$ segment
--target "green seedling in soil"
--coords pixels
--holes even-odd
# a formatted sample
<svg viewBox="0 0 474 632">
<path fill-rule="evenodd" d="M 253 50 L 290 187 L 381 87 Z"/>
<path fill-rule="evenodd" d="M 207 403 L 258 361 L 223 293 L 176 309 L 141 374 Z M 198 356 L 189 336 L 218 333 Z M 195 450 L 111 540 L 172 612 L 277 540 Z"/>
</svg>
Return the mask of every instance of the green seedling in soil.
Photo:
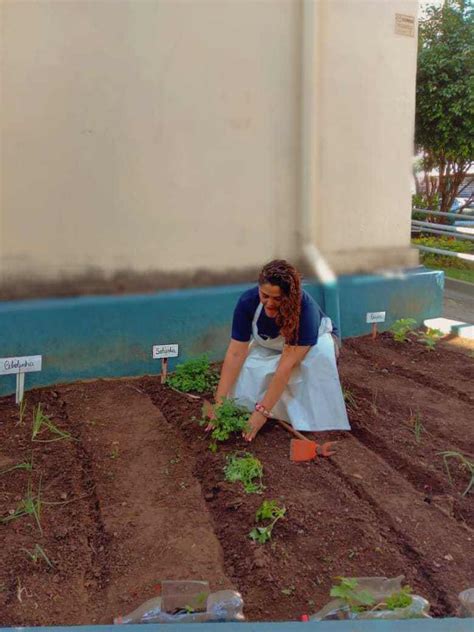
<svg viewBox="0 0 474 632">
<path fill-rule="evenodd" d="M 286 508 L 278 506 L 275 500 L 265 500 L 257 511 L 256 514 L 256 523 L 261 522 L 270 521 L 266 526 L 258 526 L 251 530 L 249 537 L 258 542 L 263 544 L 271 539 L 273 529 L 277 521 L 283 518 L 286 512 Z"/>
<path fill-rule="evenodd" d="M 417 323 L 415 319 L 409 318 L 404 319 L 400 319 L 395 322 L 390 329 L 391 333 L 392 333 L 395 340 L 402 343 L 408 339 L 407 334 L 415 328 Z"/>
<path fill-rule="evenodd" d="M 33 550 L 29 551 L 28 549 L 22 548 L 21 550 L 25 552 L 30 559 L 36 564 L 37 562 L 42 560 L 46 562 L 46 563 L 50 568 L 54 568 L 52 563 L 46 554 L 43 548 L 38 544 L 36 544 Z"/>
<path fill-rule="evenodd" d="M 32 489 L 31 480 L 27 487 L 27 491 L 25 497 L 20 502 L 15 510 L 6 517 L 2 518 L 1 523 L 7 523 L 25 516 L 33 516 L 41 534 L 43 532 L 40 520 L 42 501 L 40 497 L 41 485 L 41 480 L 38 487 L 38 493 L 34 496 Z"/>
<path fill-rule="evenodd" d="M 389 610 L 394 610 L 400 608 L 406 608 L 411 604 L 413 599 L 411 595 L 412 590 L 409 585 L 404 585 L 400 591 L 394 593 L 387 598 L 384 604 L 380 604 Z"/>
<path fill-rule="evenodd" d="M 416 334 L 422 342 L 428 349 L 430 351 L 435 349 L 436 345 L 439 341 L 444 335 L 441 330 L 437 329 L 428 328 L 426 331 L 420 332 Z"/>
<path fill-rule="evenodd" d="M 48 416 L 44 414 L 41 408 L 41 404 L 37 404 L 39 405 L 34 409 L 33 414 L 32 441 L 46 443 L 67 439 L 72 439 L 72 435 L 56 427 Z M 49 430 L 53 434 L 58 436 L 52 439 L 37 439 L 37 436 L 45 430 Z"/>
<path fill-rule="evenodd" d="M 26 411 L 27 405 L 26 398 L 23 398 L 21 402 L 19 404 L 19 417 L 18 424 L 22 426 L 23 421 Z"/>
<path fill-rule="evenodd" d="M 466 496 L 469 492 L 474 484 L 474 461 L 469 460 L 465 455 L 459 452 L 455 451 L 444 451 L 437 454 L 442 456 L 449 481 L 452 486 L 453 484 L 452 476 L 449 465 L 449 459 L 456 459 L 460 461 L 460 464 L 463 469 L 467 470 L 468 474 L 470 474 L 470 480 L 467 487 L 463 492 L 462 496 Z"/>
<path fill-rule="evenodd" d="M 358 409 L 358 405 L 354 396 L 350 390 L 344 387 L 343 388 L 343 394 L 344 400 L 347 405 L 347 407 L 356 410 Z"/>
<path fill-rule="evenodd" d="M 217 442 L 227 441 L 233 432 L 241 433 L 247 430 L 248 426 L 248 420 L 250 416 L 249 411 L 245 408 L 236 404 L 235 400 L 225 398 L 220 405 L 215 407 L 215 417 L 212 421 L 211 442 L 209 447 L 212 452 L 217 452 Z M 199 421 L 200 425 L 209 425 L 209 419 L 204 418 Z"/>
<path fill-rule="evenodd" d="M 358 584 L 356 579 L 342 577 L 338 577 L 340 583 L 332 587 L 330 591 L 330 596 L 341 599 L 350 609 L 353 612 L 360 612 L 375 604 L 375 599 L 369 591 L 365 590 L 357 590 Z"/>
<path fill-rule="evenodd" d="M 111 459 L 117 459 L 119 456 L 119 447 L 118 442 L 114 441 L 112 444 L 112 449 L 110 455 L 109 455 Z"/>
<path fill-rule="evenodd" d="M 170 374 L 167 380 L 168 385 L 177 390 L 187 393 L 192 391 L 202 393 L 213 391 L 217 385 L 219 380 L 219 375 L 217 371 L 211 367 L 209 360 L 206 355 L 197 358 L 189 360 L 181 364 L 178 364 L 174 373 Z"/>
<path fill-rule="evenodd" d="M 263 467 L 260 461 L 248 453 L 243 453 L 243 457 L 236 454 L 232 455 L 227 458 L 227 464 L 224 469 L 225 475 L 225 480 L 232 482 L 240 481 L 242 484 L 246 493 L 254 493 L 261 494 L 264 488 L 262 483 Z"/>
<path fill-rule="evenodd" d="M 0 471 L 0 475 L 2 475 L 12 471 L 19 470 L 24 470 L 29 471 L 31 472 L 33 468 L 33 464 L 32 460 L 29 462 L 22 462 L 4 470 Z"/>
<path fill-rule="evenodd" d="M 421 417 L 419 411 L 415 414 L 411 413 L 409 422 L 412 428 L 417 443 L 420 443 L 422 434 L 422 433 L 426 431 L 422 423 Z"/>
</svg>

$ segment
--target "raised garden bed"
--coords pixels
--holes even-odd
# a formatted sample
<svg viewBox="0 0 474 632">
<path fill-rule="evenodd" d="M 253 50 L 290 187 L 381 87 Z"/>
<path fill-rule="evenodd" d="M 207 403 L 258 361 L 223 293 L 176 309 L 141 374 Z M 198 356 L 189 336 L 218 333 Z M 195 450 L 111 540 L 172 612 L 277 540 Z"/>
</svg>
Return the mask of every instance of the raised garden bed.
<svg viewBox="0 0 474 632">
<path fill-rule="evenodd" d="M 264 495 L 246 494 L 240 484 L 223 481 L 226 455 L 247 447 L 242 440 L 230 440 L 211 454 L 208 439 L 193 417 L 199 418 L 202 402 L 161 385 L 157 377 L 81 383 L 28 392 L 22 422 L 12 397 L 0 399 L 0 472 L 33 460 L 33 469 L 13 469 L 0 475 L 0 516 L 12 518 L 0 525 L 0 626 L 108 623 L 155 595 L 159 579 L 206 579 L 213 589 L 236 588 L 243 593 L 246 616 L 252 620 L 288 620 L 316 611 L 326 603 L 335 576 L 404 575 L 414 591 L 430 600 L 434 616 L 456 615 L 458 592 L 474 584 L 472 561 L 474 515 L 471 493 L 463 496 L 470 478 L 466 470 L 450 460 L 451 482 L 439 453 L 450 450 L 472 455 L 474 442 L 472 382 L 474 367 L 472 358 L 440 344 L 430 352 L 418 342 L 396 343 L 387 334 L 374 341 L 368 338 L 346 340 L 340 364 L 353 433 L 324 433 L 321 440 L 338 439 L 338 454 L 330 459 L 296 465 L 289 462 L 289 437 L 281 428 L 268 424 L 249 449 L 263 464 Z M 263 498 L 274 499 L 287 510 L 266 544 L 259 544 L 248 538 Z M 72 437 L 63 437 L 44 427 L 34 439 L 60 439 L 46 443 L 32 440 L 32 413 L 38 402 L 56 427 Z M 13 516 L 16 509 L 39 506 L 39 515 Z M 31 505 L 24 505 L 29 485 Z"/>
</svg>

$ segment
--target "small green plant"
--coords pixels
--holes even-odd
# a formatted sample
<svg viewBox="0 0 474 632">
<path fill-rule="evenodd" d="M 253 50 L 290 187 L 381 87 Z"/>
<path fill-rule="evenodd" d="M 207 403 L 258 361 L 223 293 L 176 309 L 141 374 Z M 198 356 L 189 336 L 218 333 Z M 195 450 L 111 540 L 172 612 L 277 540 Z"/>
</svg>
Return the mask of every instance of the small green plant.
<svg viewBox="0 0 474 632">
<path fill-rule="evenodd" d="M 27 405 L 26 398 L 24 397 L 19 404 L 19 417 L 18 424 L 22 426 L 23 421 L 26 411 Z"/>
<path fill-rule="evenodd" d="M 427 328 L 427 330 L 422 332 L 418 332 L 417 336 L 428 349 L 430 351 L 435 349 L 436 345 L 439 341 L 444 335 L 442 331 L 438 329 Z"/>
<path fill-rule="evenodd" d="M 119 444 L 117 441 L 113 441 L 115 442 L 112 442 L 112 448 L 110 453 L 109 456 L 112 459 L 116 459 L 118 458 L 120 454 L 119 449 Z"/>
<path fill-rule="evenodd" d="M 25 496 L 19 503 L 16 509 L 12 511 L 9 515 L 2 518 L 1 523 L 7 523 L 25 516 L 33 516 L 41 534 L 42 532 L 42 528 L 40 520 L 42 504 L 40 496 L 41 486 L 41 481 L 40 481 L 37 494 L 34 496 L 32 489 L 31 480 L 28 484 Z"/>
<path fill-rule="evenodd" d="M 31 461 L 27 462 L 22 462 L 4 470 L 0 471 L 0 475 L 2 475 L 12 471 L 19 470 L 24 470 L 29 471 L 31 472 L 33 468 L 33 461 L 31 458 Z"/>
<path fill-rule="evenodd" d="M 455 459 L 459 460 L 462 468 L 466 470 L 470 476 L 470 480 L 467 487 L 464 491 L 462 495 L 465 496 L 469 493 L 471 489 L 474 484 L 474 461 L 469 460 L 465 455 L 459 452 L 455 451 L 444 451 L 437 454 L 442 456 L 449 481 L 452 486 L 453 484 L 452 476 L 449 465 L 449 459 Z"/>
<path fill-rule="evenodd" d="M 417 323 L 415 319 L 409 318 L 404 319 L 399 319 L 391 326 L 390 330 L 392 333 L 395 340 L 402 343 L 407 340 L 407 334 L 415 328 Z"/>
<path fill-rule="evenodd" d="M 52 563 L 46 554 L 43 548 L 37 543 L 34 548 L 30 551 L 25 548 L 21 548 L 27 555 L 35 564 L 39 561 L 44 560 L 50 568 L 54 568 Z"/>
<path fill-rule="evenodd" d="M 292 585 L 287 588 L 282 589 L 281 592 L 283 594 L 287 596 L 291 596 L 295 593 L 296 587 Z"/>
<path fill-rule="evenodd" d="M 240 481 L 247 493 L 254 493 L 261 494 L 264 488 L 262 483 L 263 467 L 260 461 L 248 453 L 244 453 L 242 457 L 238 454 L 232 455 L 227 458 L 227 464 L 224 469 L 225 475 L 225 479 L 230 482 L 235 482 Z"/>
<path fill-rule="evenodd" d="M 332 587 L 330 591 L 330 596 L 341 599 L 351 610 L 353 612 L 360 612 L 375 604 L 375 599 L 369 591 L 365 590 L 357 590 L 358 586 L 358 583 L 356 579 L 343 577 L 338 577 L 340 583 Z"/>
<path fill-rule="evenodd" d="M 228 440 L 232 433 L 246 431 L 248 427 L 248 421 L 250 414 L 246 408 L 238 405 L 234 399 L 225 398 L 220 405 L 215 407 L 215 417 L 212 421 L 212 427 L 210 449 L 213 453 L 217 451 L 217 441 L 221 442 Z M 202 425 L 207 425 L 211 422 L 205 418 L 198 422 Z"/>
<path fill-rule="evenodd" d="M 67 439 L 72 439 L 72 435 L 56 427 L 48 416 L 42 411 L 41 404 L 39 404 L 33 411 L 32 441 L 46 443 Z M 52 439 L 38 439 L 37 436 L 45 430 L 49 430 L 54 435 L 58 435 Z"/>
<path fill-rule="evenodd" d="M 258 526 L 251 530 L 249 534 L 250 538 L 260 543 L 264 543 L 270 540 L 272 536 L 272 532 L 276 522 L 284 517 L 286 513 L 286 507 L 279 507 L 275 500 L 264 500 L 262 504 L 256 513 L 256 522 L 259 523 L 267 522 L 266 526 Z"/>
<path fill-rule="evenodd" d="M 347 405 L 349 409 L 357 410 L 359 407 L 355 398 L 353 394 L 348 388 L 344 387 L 342 388 L 344 400 Z"/>
<path fill-rule="evenodd" d="M 400 608 L 406 608 L 411 604 L 413 599 L 411 594 L 412 590 L 409 585 L 404 585 L 400 591 L 394 593 L 387 598 L 384 605 L 388 610 L 394 610 Z"/>
<path fill-rule="evenodd" d="M 412 412 L 409 421 L 412 430 L 415 436 L 416 443 L 420 443 L 422 435 L 422 433 L 426 431 L 422 422 L 420 413 L 417 411 L 414 415 Z"/>
<path fill-rule="evenodd" d="M 168 377 L 167 382 L 170 386 L 182 392 L 186 393 L 192 391 L 202 393 L 213 391 L 217 385 L 219 380 L 219 373 L 211 367 L 209 360 L 207 356 L 201 356 L 177 365 L 175 372 Z"/>
</svg>

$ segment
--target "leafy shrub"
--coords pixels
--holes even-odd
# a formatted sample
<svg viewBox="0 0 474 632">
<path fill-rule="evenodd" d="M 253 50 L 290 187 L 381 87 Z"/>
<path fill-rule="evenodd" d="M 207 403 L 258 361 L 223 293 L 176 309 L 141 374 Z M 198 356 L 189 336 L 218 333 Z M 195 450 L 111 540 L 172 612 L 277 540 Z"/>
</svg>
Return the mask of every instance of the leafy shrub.
<svg viewBox="0 0 474 632">
<path fill-rule="evenodd" d="M 407 334 L 416 327 L 416 320 L 410 318 L 405 319 L 400 319 L 395 322 L 390 329 L 393 334 L 394 339 L 399 342 L 405 342 L 407 339 Z"/>
<path fill-rule="evenodd" d="M 425 344 L 429 351 L 434 349 L 438 341 L 444 336 L 443 332 L 438 329 L 427 328 L 427 330 L 422 332 L 418 332 L 417 335 L 421 340 L 423 344 Z"/>
<path fill-rule="evenodd" d="M 245 453 L 243 456 L 235 455 L 231 455 L 227 460 L 227 464 L 224 470 L 226 480 L 232 482 L 242 481 L 244 489 L 247 493 L 262 493 L 264 488 L 262 484 L 263 467 L 260 461 L 249 453 Z"/>
<path fill-rule="evenodd" d="M 227 441 L 233 432 L 245 432 L 248 428 L 248 420 L 250 416 L 250 412 L 245 408 L 236 404 L 235 399 L 225 398 L 221 404 L 215 407 L 215 417 L 212 421 L 212 426 L 210 450 L 214 452 L 217 450 L 217 441 Z M 208 419 L 202 419 L 200 422 L 201 425 L 206 425 L 210 423 Z"/>
<path fill-rule="evenodd" d="M 201 356 L 177 365 L 175 372 L 168 377 L 167 381 L 170 386 L 182 392 L 188 392 L 192 391 L 202 393 L 212 391 L 217 386 L 219 379 L 219 373 L 211 367 L 209 360 L 207 356 Z"/>
</svg>

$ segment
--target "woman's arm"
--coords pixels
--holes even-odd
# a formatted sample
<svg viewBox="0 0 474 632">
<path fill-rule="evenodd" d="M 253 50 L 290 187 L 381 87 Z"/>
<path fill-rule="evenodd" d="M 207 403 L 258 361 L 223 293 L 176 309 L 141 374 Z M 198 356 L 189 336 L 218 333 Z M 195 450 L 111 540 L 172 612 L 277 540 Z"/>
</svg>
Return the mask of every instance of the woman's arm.
<svg viewBox="0 0 474 632">
<path fill-rule="evenodd" d="M 311 347 L 309 346 L 295 346 L 285 345 L 279 364 L 266 393 L 264 397 L 260 403 L 267 411 L 271 411 L 273 407 L 279 400 L 288 382 L 294 368 L 300 364 Z M 268 418 L 256 410 L 251 416 L 249 420 L 250 431 L 244 434 L 244 438 L 249 441 L 253 439 L 264 424 Z"/>
<path fill-rule="evenodd" d="M 216 391 L 215 398 L 216 404 L 220 404 L 223 398 L 227 397 L 239 374 L 248 353 L 249 342 L 243 342 L 231 339 L 225 356 L 218 386 Z"/>
</svg>

